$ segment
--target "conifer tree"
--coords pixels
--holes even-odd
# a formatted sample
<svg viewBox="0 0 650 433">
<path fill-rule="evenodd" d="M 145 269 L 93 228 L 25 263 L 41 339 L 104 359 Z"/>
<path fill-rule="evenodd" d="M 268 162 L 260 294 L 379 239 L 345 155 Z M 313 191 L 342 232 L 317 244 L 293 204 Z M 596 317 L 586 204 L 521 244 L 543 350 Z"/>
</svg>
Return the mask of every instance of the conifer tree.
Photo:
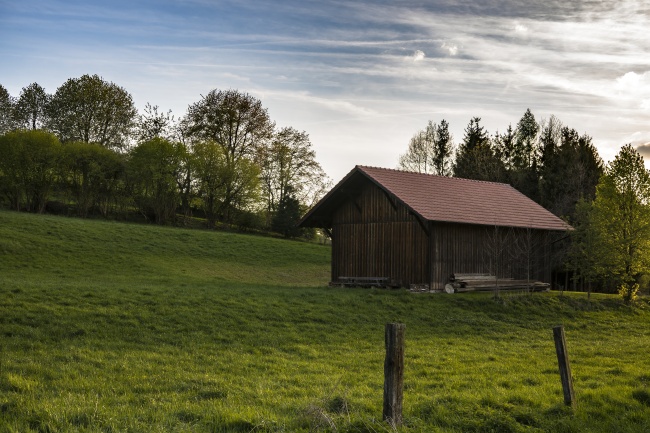
<svg viewBox="0 0 650 433">
<path fill-rule="evenodd" d="M 280 201 L 276 212 L 272 221 L 272 230 L 288 238 L 295 238 L 301 236 L 301 230 L 298 226 L 301 216 L 300 204 L 298 200 L 294 195 L 291 187 L 288 187 L 289 191 Z"/>
<path fill-rule="evenodd" d="M 503 181 L 505 178 L 505 166 L 495 152 L 485 129 L 481 126 L 479 117 L 473 117 L 466 128 L 463 141 L 459 147 L 453 171 L 455 177 L 459 177 L 471 179 L 491 181 Z"/>
</svg>

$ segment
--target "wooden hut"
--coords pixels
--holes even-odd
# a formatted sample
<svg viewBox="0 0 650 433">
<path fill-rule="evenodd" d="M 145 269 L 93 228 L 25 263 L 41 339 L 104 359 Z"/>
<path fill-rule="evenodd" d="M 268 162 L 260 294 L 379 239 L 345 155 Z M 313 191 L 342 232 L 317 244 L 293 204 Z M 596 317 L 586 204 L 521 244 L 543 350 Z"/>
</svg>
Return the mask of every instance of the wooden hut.
<svg viewBox="0 0 650 433">
<path fill-rule="evenodd" d="M 566 236 L 569 225 L 507 184 L 447 177 L 363 166 L 357 166 L 306 214 L 300 223 L 302 227 L 323 228 L 332 238 L 331 282 L 336 284 L 351 281 L 365 281 L 405 287 L 419 285 L 431 290 L 442 290 L 454 274 L 484 274 L 504 279 L 511 278 L 551 282 L 551 253 L 554 241 Z"/>
</svg>

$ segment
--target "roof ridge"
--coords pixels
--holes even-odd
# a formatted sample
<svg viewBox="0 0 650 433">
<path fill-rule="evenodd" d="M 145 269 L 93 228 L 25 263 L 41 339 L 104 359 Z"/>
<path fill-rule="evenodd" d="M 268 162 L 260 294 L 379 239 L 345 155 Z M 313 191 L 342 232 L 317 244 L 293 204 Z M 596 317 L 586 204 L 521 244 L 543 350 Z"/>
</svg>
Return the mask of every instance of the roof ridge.
<svg viewBox="0 0 650 433">
<path fill-rule="evenodd" d="M 428 173 L 424 173 L 401 169 L 388 168 L 384 167 L 369 166 L 365 165 L 357 165 L 356 168 L 363 169 L 365 168 L 403 173 L 440 178 L 481 183 L 503 185 L 510 187 L 516 190 L 512 185 L 504 182 L 489 181 L 483 180 L 464 178 L 452 176 L 439 175 Z"/>
</svg>

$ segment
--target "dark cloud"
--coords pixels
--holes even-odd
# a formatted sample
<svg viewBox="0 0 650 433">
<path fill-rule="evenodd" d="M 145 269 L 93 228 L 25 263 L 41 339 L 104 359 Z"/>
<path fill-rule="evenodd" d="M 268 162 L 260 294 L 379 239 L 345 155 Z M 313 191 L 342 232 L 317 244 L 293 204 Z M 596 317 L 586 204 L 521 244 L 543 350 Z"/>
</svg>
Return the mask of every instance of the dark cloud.
<svg viewBox="0 0 650 433">
<path fill-rule="evenodd" d="M 644 158 L 650 158 L 650 142 L 648 143 L 642 144 L 637 146 L 636 149 Z"/>
</svg>

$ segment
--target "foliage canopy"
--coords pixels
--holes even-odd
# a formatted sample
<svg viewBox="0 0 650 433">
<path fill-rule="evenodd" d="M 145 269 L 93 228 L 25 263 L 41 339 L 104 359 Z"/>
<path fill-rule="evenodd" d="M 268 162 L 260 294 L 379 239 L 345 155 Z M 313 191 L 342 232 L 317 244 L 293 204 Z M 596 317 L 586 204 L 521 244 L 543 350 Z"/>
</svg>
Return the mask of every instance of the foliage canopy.
<svg viewBox="0 0 650 433">
<path fill-rule="evenodd" d="M 123 149 L 127 146 L 137 112 L 130 94 L 123 88 L 111 82 L 107 82 L 97 75 L 83 75 L 82 77 L 69 79 L 57 89 L 47 108 L 48 128 L 56 133 L 62 142 L 79 141 L 97 143 L 108 148 Z"/>
</svg>

